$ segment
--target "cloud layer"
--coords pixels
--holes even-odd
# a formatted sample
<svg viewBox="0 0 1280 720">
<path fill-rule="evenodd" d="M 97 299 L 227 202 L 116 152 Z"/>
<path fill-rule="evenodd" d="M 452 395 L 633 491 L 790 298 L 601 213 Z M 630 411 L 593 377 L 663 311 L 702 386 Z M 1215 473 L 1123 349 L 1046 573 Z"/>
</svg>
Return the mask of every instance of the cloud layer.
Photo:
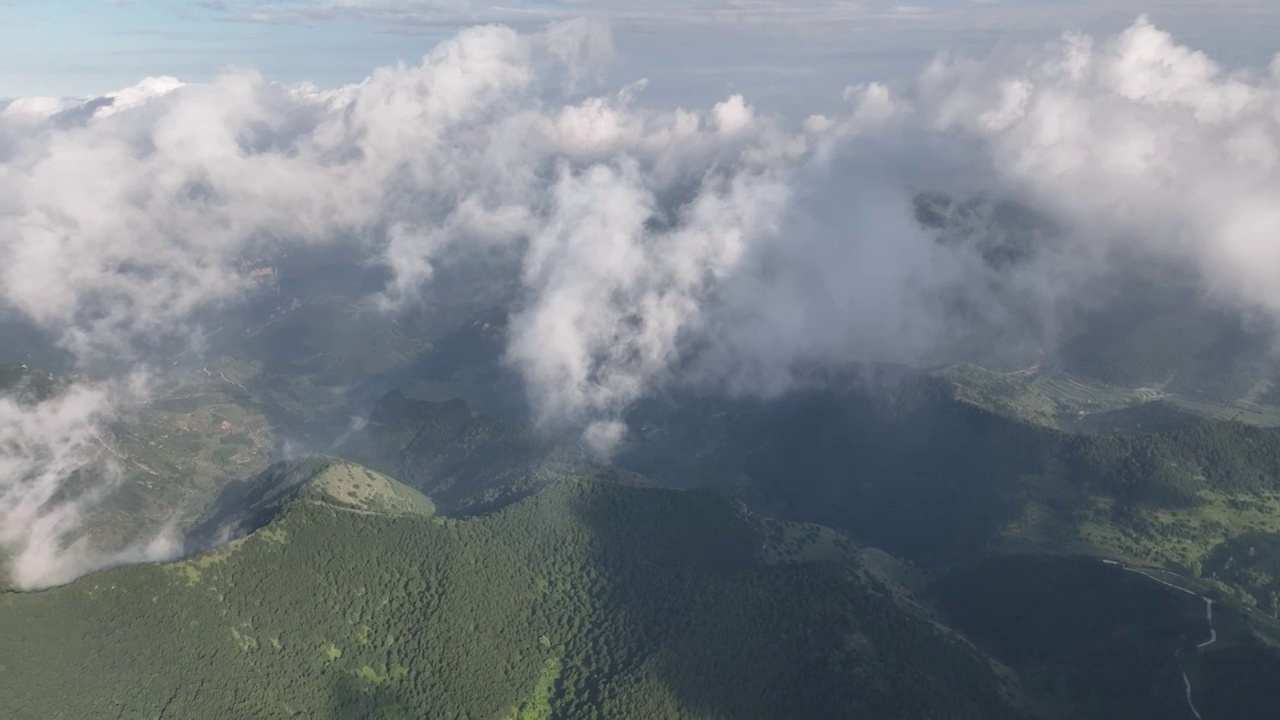
<svg viewBox="0 0 1280 720">
<path fill-rule="evenodd" d="M 1143 18 L 1118 36 L 1101 40 L 1069 35 L 1042 53 L 1009 67 L 957 62 L 933 64 L 921 79 L 921 110 L 939 132 L 955 132 L 977 144 L 1004 185 L 1021 189 L 1029 201 L 1070 221 L 1077 240 L 1107 252 L 1116 246 L 1192 262 L 1202 273 L 1206 290 L 1233 303 L 1273 315 L 1280 311 L 1280 295 L 1273 281 L 1280 269 L 1280 216 L 1273 202 L 1280 192 L 1280 61 L 1263 71 L 1226 72 L 1205 55 L 1180 45 Z"/>
<path fill-rule="evenodd" d="M 727 2 L 720 0 L 659 0 L 641 5 L 609 1 L 554 0 L 540 3 L 503 5 L 467 0 L 270 0 L 262 1 L 209 3 L 207 9 L 225 18 L 254 23 L 310 23 L 352 19 L 380 22 L 403 27 L 452 28 L 466 24 L 497 23 L 516 25 L 563 21 L 588 14 L 604 17 L 617 24 L 669 27 L 676 25 L 731 25 L 741 27 L 811 26 L 834 23 L 843 25 L 899 17 L 906 19 L 928 14 L 932 8 L 883 0 L 875 2 L 851 2 L 847 0 L 826 0 Z"/>
<path fill-rule="evenodd" d="M 172 526 L 163 528 L 147 540 L 115 550 L 103 550 L 84 529 L 85 516 L 115 488 L 122 476 L 121 465 L 103 435 L 105 425 L 117 416 L 117 408 L 135 403 L 146 382 L 137 375 L 107 382 L 74 384 L 52 397 L 39 402 L 17 396 L 0 397 L 0 546 L 11 583 L 18 588 L 33 589 L 64 583 L 93 570 L 132 562 L 173 558 L 182 546 Z"/>
<path fill-rule="evenodd" d="M 1141 19 L 1115 38 L 1067 36 L 1045 46 L 985 58 L 940 58 L 912 80 L 851 87 L 844 111 L 788 128 L 736 94 L 702 109 L 647 107 L 642 84 L 574 99 L 550 100 L 549 88 L 589 87 L 613 53 L 606 26 L 575 20 L 532 35 L 493 25 L 462 31 L 412 66 L 378 68 L 364 83 L 335 89 L 277 85 L 251 72 L 233 72 L 203 86 L 156 78 L 87 105 L 37 99 L 15 101 L 0 111 L 0 301 L 55 334 L 88 371 L 123 358 L 146 362 L 156 341 L 191 334 L 200 311 L 238 302 L 248 286 L 240 258 L 305 246 L 345 245 L 392 274 L 379 299 L 389 310 L 411 302 L 452 257 L 498 248 L 518 258 L 520 301 L 513 311 L 506 358 L 522 375 L 540 418 L 580 429 L 603 450 L 624 438 L 623 410 L 657 385 L 673 382 L 744 392 L 779 392 L 799 364 L 923 359 L 964 341 L 1031 351 L 1053 347 L 1057 327 L 1106 295 L 1093 291 L 1123 262 L 1174 263 L 1193 269 L 1210 298 L 1243 311 L 1279 316 L 1280 68 L 1230 73 Z M 94 461 L 92 431 L 113 405 L 111 391 L 82 386 L 41 405 L 0 404 L 0 542 L 20 556 L 15 577 L 29 585 L 41 574 L 22 568 L 54 565 L 23 537 L 65 537 L 72 511 L 48 502 L 77 470 Z M 1039 211 L 1054 231 L 1032 232 L 1012 261 L 992 262 L 992 225 L 977 221 L 948 238 L 917 223 L 913 189 L 1017 198 Z"/>
</svg>

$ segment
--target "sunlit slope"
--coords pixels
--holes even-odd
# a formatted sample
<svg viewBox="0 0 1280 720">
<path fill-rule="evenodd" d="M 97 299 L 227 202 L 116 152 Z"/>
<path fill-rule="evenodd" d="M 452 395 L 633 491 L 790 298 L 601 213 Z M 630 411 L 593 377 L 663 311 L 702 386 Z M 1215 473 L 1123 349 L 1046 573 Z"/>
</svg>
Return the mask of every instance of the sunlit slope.
<svg viewBox="0 0 1280 720">
<path fill-rule="evenodd" d="M 935 370 L 936 374 L 948 382 L 956 398 L 1002 415 L 1036 424 L 1074 432 L 1095 433 L 1124 433 L 1145 432 L 1193 424 L 1204 419 L 1233 420 L 1264 427 L 1280 427 L 1280 398 L 1271 379 L 1255 379 L 1233 394 L 1204 392 L 1180 386 L 1168 379 L 1145 384 L 1110 383 L 1037 365 L 1013 371 L 998 371 L 962 363 Z"/>
<path fill-rule="evenodd" d="M 892 717 L 983 718 L 1016 716 L 988 660 L 935 626 L 849 562 L 803 562 L 806 531 L 792 533 L 745 513 L 736 503 L 707 493 L 644 489 L 572 477 L 494 514 L 459 521 L 425 516 L 426 504 L 354 466 L 324 461 L 316 485 L 304 485 L 265 526 L 246 538 L 180 563 L 123 567 L 44 593 L 0 595 L 0 638 L 5 649 L 0 688 L 8 717 L 637 717 Z M 768 542 L 790 544 L 791 550 L 765 552 Z"/>
<path fill-rule="evenodd" d="M 246 535 L 270 523 L 293 501 L 325 504 L 352 511 L 392 516 L 411 515 L 429 517 L 435 513 L 435 506 L 427 497 L 387 476 L 357 465 L 332 458 L 313 457 L 297 461 L 277 463 L 254 478 L 229 483 L 195 526 L 187 534 L 186 543 L 188 552 L 203 550 Z"/>
</svg>

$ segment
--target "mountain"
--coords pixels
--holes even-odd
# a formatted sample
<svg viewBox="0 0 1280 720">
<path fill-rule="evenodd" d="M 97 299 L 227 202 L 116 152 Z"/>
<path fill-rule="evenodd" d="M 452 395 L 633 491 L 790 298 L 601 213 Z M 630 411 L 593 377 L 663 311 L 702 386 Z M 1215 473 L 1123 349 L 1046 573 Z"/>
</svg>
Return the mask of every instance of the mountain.
<svg viewBox="0 0 1280 720">
<path fill-rule="evenodd" d="M 602 470 L 577 443 L 539 432 L 527 424 L 502 421 L 476 411 L 462 399 L 438 402 L 416 400 L 398 390 L 386 394 L 377 402 L 363 427 L 344 438 L 334 449 L 338 454 L 400 479 L 429 496 L 449 515 L 481 512 L 522 497 L 563 475 Z"/>
<path fill-rule="evenodd" d="M 312 267 L 281 258 L 244 317 L 205 318 L 207 352 L 181 354 L 155 392 L 102 428 L 99 439 L 123 474 L 109 495 L 85 513 L 83 536 L 108 549 L 133 544 L 174 520 L 186 531 L 186 561 L 112 569 L 42 593 L 0 595 L 0 687 L 12 716 L 603 717 L 992 717 L 1092 718 L 1243 717 L 1278 700 L 1269 688 L 1280 667 L 1280 432 L 1280 403 L 1249 328 L 1150 278 L 1122 297 L 1127 313 L 1077 318 L 1051 353 L 1030 345 L 984 357 L 986 339 L 930 368 L 867 366 L 799 378 L 798 389 L 770 399 L 711 397 L 675 391 L 637 403 L 626 419 L 631 434 L 610 462 L 586 451 L 577 440 L 523 424 L 519 392 L 500 361 L 507 313 L 496 296 L 384 315 L 362 293 L 378 283 L 352 276 L 332 257 Z M 977 252 L 1003 301 L 1018 306 L 1017 286 L 1000 283 L 1051 246 L 1056 228 L 1007 204 L 933 199 L 938 241 Z M 70 379 L 24 367 L 27 355 L 12 353 L 14 364 L 0 366 L 0 391 L 31 404 L 56 394 Z"/>
<path fill-rule="evenodd" d="M 461 401 L 423 402 L 393 391 L 380 401 L 367 424 L 334 451 L 431 495 L 442 514 L 460 516 L 486 512 L 524 497 L 566 475 L 591 474 L 634 485 L 711 489 L 737 497 L 761 514 L 830 527 L 920 566 L 941 570 L 977 562 L 993 553 L 1084 554 L 1167 568 L 1202 580 L 1241 603 L 1280 620 L 1280 576 L 1253 547 L 1270 547 L 1280 535 L 1280 431 L 1174 413 L 1151 413 L 1149 432 L 1072 433 L 1020 421 L 968 402 L 940 379 L 901 368 L 886 368 L 877 374 L 824 382 L 821 388 L 767 401 L 685 400 L 678 406 L 652 402 L 637 409 L 629 419 L 634 437 L 609 467 L 589 458 L 575 444 L 551 438 L 525 425 L 499 421 L 476 412 Z M 1162 425 L 1157 420 L 1171 415 L 1177 421 Z"/>
<path fill-rule="evenodd" d="M 956 197 L 936 192 L 919 192 L 912 198 L 917 223 L 943 249 L 956 254 L 957 265 L 971 258 L 981 264 L 967 284 L 947 290 L 946 321 L 964 329 L 957 342 L 946 344 L 929 361 L 937 366 L 965 362 L 1002 372 L 1031 367 L 1090 385 L 1124 389 L 1146 388 L 1209 405 L 1254 404 L 1280 382 L 1280 367 L 1272 351 L 1275 328 L 1255 314 L 1228 308 L 1205 294 L 1197 269 L 1181 264 L 1115 254 L 1089 276 L 1089 282 L 1057 302 L 1058 310 L 1047 314 L 1038 291 L 1052 271 L 1036 265 L 1042 259 L 1064 262 L 1058 255 L 1071 229 L 1015 199 L 984 196 Z M 1280 425 L 1280 417 L 1272 417 L 1268 424 Z M 1275 406 L 1274 398 L 1266 398 L 1265 405 Z"/>
<path fill-rule="evenodd" d="M 269 524 L 291 503 L 300 502 L 327 504 L 358 512 L 395 516 L 404 515 L 433 516 L 436 507 L 427 497 L 385 475 L 332 458 L 313 457 L 297 461 L 278 463 L 254 478 L 229 483 L 193 528 L 186 533 L 185 546 L 187 555 L 210 549 L 232 540 L 246 536 Z"/>
<path fill-rule="evenodd" d="M 272 468 L 240 492 L 266 523 L 241 539 L 181 562 L 120 567 L 41 593 L 0 595 L 0 636 L 7 640 L 0 683 L 8 715 L 18 717 L 174 716 L 331 717 L 896 717 L 978 718 L 1025 717 L 1015 685 L 973 646 L 947 631 L 859 563 L 856 547 L 843 541 L 811 560 L 803 548 L 826 535 L 816 530 L 757 518 L 732 500 L 707 492 L 642 488 L 571 476 L 495 513 L 467 519 L 432 518 L 428 501 L 377 474 L 341 461 L 317 460 Z"/>
<path fill-rule="evenodd" d="M 1094 555 L 1168 568 L 1210 582 L 1239 601 L 1280 618 L 1280 575 L 1245 553 L 1248 547 L 1268 547 L 1280 533 L 1280 430 L 1196 417 L 1158 431 L 1100 435 L 1068 432 L 1008 417 L 958 397 L 946 382 L 926 374 L 903 372 L 891 375 L 854 377 L 771 400 L 686 399 L 679 405 L 653 402 L 638 408 L 629 419 L 636 435 L 616 462 L 665 485 L 729 487 L 759 512 L 795 521 L 818 523 L 845 532 L 856 540 L 926 567 L 942 569 L 1006 552 Z"/>
<path fill-rule="evenodd" d="M 1253 718 L 1280 701 L 1280 690 L 1274 682 L 1280 659 L 1272 631 L 1259 628 L 1246 612 L 1196 583 L 1159 571 L 1080 557 L 1008 556 L 989 558 L 932 582 L 928 593 L 943 618 L 1017 673 L 1039 716 L 1127 720 L 1192 717 L 1219 718 Z"/>
</svg>

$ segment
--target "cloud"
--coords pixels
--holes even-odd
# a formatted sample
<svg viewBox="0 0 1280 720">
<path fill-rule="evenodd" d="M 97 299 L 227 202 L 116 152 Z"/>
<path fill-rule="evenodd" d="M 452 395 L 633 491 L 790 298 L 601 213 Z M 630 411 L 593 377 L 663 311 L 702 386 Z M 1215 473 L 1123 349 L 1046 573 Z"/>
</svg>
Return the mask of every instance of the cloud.
<svg viewBox="0 0 1280 720">
<path fill-rule="evenodd" d="M 591 87 L 614 52 L 606 27 L 578 20 L 532 34 L 489 25 L 461 31 L 415 64 L 378 68 L 362 83 L 333 89 L 275 84 L 251 71 L 233 71 L 206 85 L 154 79 L 93 106 L 43 100 L 15 101 L 0 112 L 0 301 L 58 337 L 89 375 L 113 378 L 120 362 L 153 360 L 159 340 L 188 338 L 210 308 L 233 308 L 252 290 L 240 260 L 305 247 L 341 246 L 390 272 L 379 298 L 388 311 L 410 304 L 456 258 L 497 249 L 514 259 L 516 292 L 505 358 L 523 376 L 539 418 L 581 430 L 602 451 L 625 439 L 624 412 L 635 401 L 665 383 L 750 393 L 780 392 L 801 366 L 868 360 L 927 360 L 966 345 L 1013 355 L 1050 351 L 1075 314 L 1104 302 L 1127 262 L 1174 263 L 1191 268 L 1218 303 L 1275 317 L 1280 311 L 1276 287 L 1280 119 L 1280 69 L 1231 73 L 1142 20 L 1112 38 L 1068 35 L 1049 44 L 977 58 L 942 56 L 914 79 L 861 84 L 848 91 L 842 112 L 826 112 L 792 129 L 736 93 L 702 109 L 646 107 L 644 82 L 584 97 L 551 96 L 547 89 Z M 3 532 L 15 539 L 46 522 L 45 537 L 67 537 L 77 516 L 46 511 L 58 488 L 95 460 L 91 431 L 107 419 L 118 395 L 91 384 L 46 405 L 3 405 L 13 429 L 3 460 L 13 468 Z M 954 222 L 945 231 L 920 225 L 915 190 L 941 190 L 981 199 L 942 208 Z M 1014 231 L 995 221 L 1005 198 L 1023 201 L 1040 219 Z M 326 11 L 399 13 L 403 4 L 325 4 Z M 417 11 L 466 14 L 468 5 L 417 5 Z M 264 14 L 294 6 L 254 4 Z"/>
<path fill-rule="evenodd" d="M 943 56 L 909 82 L 867 84 L 850 89 L 846 114 L 810 118 L 801 134 L 758 126 L 747 132 L 747 148 L 731 163 L 737 181 L 778 201 L 744 200 L 759 216 L 725 215 L 708 225 L 726 231 L 703 245 L 686 237 L 667 245 L 665 229 L 643 225 L 635 219 L 676 207 L 672 227 L 696 235 L 699 222 L 686 212 L 713 198 L 733 208 L 705 182 L 696 198 L 650 200 L 633 173 L 566 180 L 580 204 L 558 201 L 552 246 L 570 254 L 525 280 L 538 300 L 519 318 L 510 354 L 532 383 L 538 405 L 558 415 L 599 416 L 604 439 L 621 436 L 614 422 L 621 408 L 659 383 L 672 381 L 749 393 L 779 392 L 793 382 L 796 367 L 866 360 L 937 362 L 963 357 L 1026 362 L 1054 352 L 1086 313 L 1106 308 L 1138 278 L 1192 283 L 1204 303 L 1272 323 L 1280 316 L 1280 294 L 1273 280 L 1280 265 L 1280 215 L 1276 211 L 1280 130 L 1280 60 L 1269 69 L 1229 71 L 1140 18 L 1121 33 L 1097 39 L 1073 33 L 1040 47 L 1020 48 L 983 57 Z M 980 199 L 951 209 L 952 226 L 944 232 L 920 226 L 910 192 L 923 187 Z M 729 137 L 749 114 L 742 98 L 729 98 L 702 120 Z M 700 282 L 684 285 L 670 264 L 707 264 Z M 573 231 L 620 242 L 585 243 Z"/>
<path fill-rule="evenodd" d="M 101 438 L 115 414 L 131 403 L 115 368 L 156 359 L 160 341 L 194 336 L 202 311 L 237 304 L 252 287 L 240 260 L 307 244 L 352 243 L 397 272 L 387 296 L 406 295 L 428 278 L 432 251 L 424 229 L 449 216 L 457 236 L 507 242 L 524 229 L 521 209 L 533 201 L 530 159 L 520 148 L 521 137 L 554 125 L 530 105 L 540 68 L 552 66 L 581 79 L 608 45 L 595 25 L 577 23 L 537 36 L 522 36 L 502 27 L 478 28 L 440 45 L 416 67 L 380 68 L 364 83 L 331 91 L 274 85 L 251 71 L 232 72 L 207 85 L 186 86 L 163 77 L 82 105 L 61 101 L 15 101 L 0 119 L 0 305 L 35 322 L 75 355 L 82 373 L 105 381 L 78 381 L 59 397 L 35 404 L 0 398 L 0 536 L 15 584 L 42 587 L 121 560 L 126 555 L 97 553 L 80 526 L 85 514 L 111 492 L 120 473 Z M 126 551 L 127 557 L 152 557 L 166 548 L 162 545 Z"/>
<path fill-rule="evenodd" d="M 748 160 L 734 175 L 702 178 L 696 193 L 664 220 L 666 227 L 655 227 L 654 219 L 664 213 L 637 163 L 624 161 L 619 168 L 597 165 L 577 174 L 564 166 L 552 192 L 553 215 L 531 238 L 523 276 L 533 302 L 514 318 L 509 358 L 529 380 L 535 406 L 545 418 L 603 418 L 604 425 L 594 425 L 587 437 L 599 440 L 618 437 L 612 420 L 643 394 L 676 362 L 684 336 L 701 330 L 702 312 L 717 287 L 735 273 L 748 247 L 775 233 L 789 194 L 785 176 L 764 162 L 753 168 Z M 746 113 L 739 101 L 730 103 L 727 124 L 719 107 L 713 114 L 716 134 L 733 135 L 743 131 Z"/>
<path fill-rule="evenodd" d="M 529 4 L 496 5 L 468 0 L 271 0 L 265 1 L 204 3 L 206 9 L 226 18 L 244 22 L 273 23 L 314 23 L 345 20 L 372 21 L 400 27 L 449 28 L 478 23 L 502 23 L 516 26 L 569 20 L 590 14 L 619 25 L 659 26 L 686 25 L 701 26 L 726 24 L 742 27 L 771 28 L 853 23 L 886 18 L 908 19 L 931 13 L 931 8 L 888 2 L 850 2 L 846 0 L 804 0 L 797 2 L 758 0 L 749 3 L 718 0 L 660 0 L 642 5 L 620 2 L 582 2 L 578 0 L 558 0 Z"/>
<path fill-rule="evenodd" d="M 245 254 L 293 243 L 354 243 L 393 273 L 382 299 L 387 307 L 409 302 L 447 256 L 478 246 L 524 247 L 526 297 L 508 356 L 525 372 L 546 416 L 614 414 L 695 345 L 710 356 L 758 346 L 735 363 L 745 368 L 767 346 L 836 357 L 879 347 L 887 356 L 919 355 L 954 322 L 943 306 L 970 288 L 999 284 L 1007 295 L 970 291 L 964 302 L 1007 321 L 1015 303 L 1058 307 L 1104 253 L 1128 246 L 1185 257 L 1232 279 L 1214 287 L 1272 307 L 1264 275 L 1234 283 L 1235 273 L 1263 267 L 1245 239 L 1270 220 L 1263 204 L 1241 207 L 1234 197 L 1267 197 L 1272 174 L 1274 81 L 1230 74 L 1142 21 L 1103 43 L 1072 35 L 1045 48 L 981 59 L 940 58 L 912 84 L 868 83 L 849 90 L 847 114 L 812 117 L 796 132 L 758 115 L 745 97 L 734 94 L 704 111 L 642 107 L 643 83 L 560 106 L 541 96 L 550 76 L 586 79 L 613 55 L 605 28 L 580 20 L 526 35 L 493 25 L 464 31 L 413 66 L 381 67 L 362 83 L 333 90 L 275 85 L 251 72 L 236 72 L 199 87 L 158 78 L 117 94 L 80 123 L 31 126 L 33 116 L 58 117 L 74 110 L 56 102 L 18 101 L 5 110 L 11 147 L 0 180 L 8 198 L 0 226 L 13 241 L 1 247 L 7 302 L 58 333 L 82 358 L 134 352 L 146 336 L 187 333 L 197 309 L 237 300 L 247 287 L 235 261 Z M 1063 218 L 1076 237 L 1061 250 L 993 278 L 972 252 L 944 250 L 914 222 L 903 188 L 949 185 L 1017 196 Z M 348 10 L 407 11 L 405 5 L 353 3 Z M 534 349 L 539 332 L 565 340 Z M 762 328 L 750 338 L 734 324 Z M 1232 254 L 1215 253 L 1229 235 Z"/>
<path fill-rule="evenodd" d="M 997 351 L 1012 360 L 1052 354 L 1085 313 L 1107 308 L 1136 279 L 1164 275 L 1163 282 L 1191 282 L 1204 303 L 1271 324 L 1280 316 L 1280 297 L 1273 280 L 1280 265 L 1280 219 L 1270 199 L 1278 196 L 1277 146 L 1280 136 L 1280 61 L 1265 69 L 1228 70 L 1140 18 L 1121 33 L 1096 39 L 1073 32 L 1043 46 L 1015 48 L 978 58 L 942 55 L 911 81 L 857 86 L 847 93 L 848 113 L 813 117 L 805 124 L 814 151 L 797 174 L 781 237 L 755 245 L 753 257 L 723 285 L 721 300 L 713 310 L 715 334 L 702 340 L 711 360 L 696 376 L 701 383 L 718 378 L 743 391 L 787 387 L 794 366 L 862 359 L 941 361 L 957 359 L 972 349 L 989 361 Z M 973 205 L 949 207 L 950 230 L 929 230 L 914 222 L 908 188 L 950 191 L 953 196 L 987 198 Z M 1032 214 L 1014 221 L 999 218 L 1013 211 L 1004 202 L 1017 201 Z"/>
<path fill-rule="evenodd" d="M 985 63 L 937 62 L 924 74 L 916 93 L 921 115 L 940 133 L 955 133 L 983 155 L 1002 188 L 1063 219 L 1073 230 L 1074 251 L 1103 254 L 1130 253 L 1191 264 L 1201 276 L 1204 290 L 1233 306 L 1274 316 L 1280 312 L 1280 295 L 1273 281 L 1280 259 L 1280 218 L 1271 201 L 1280 191 L 1280 174 L 1276 163 L 1280 129 L 1280 63 L 1265 71 L 1225 71 L 1204 54 L 1182 46 L 1143 17 L 1119 35 L 1101 40 L 1071 34 L 1014 67 Z"/>
<path fill-rule="evenodd" d="M 6 478 L 0 497 L 0 542 L 10 551 L 13 576 L 19 585 L 28 585 L 38 578 L 38 570 L 32 568 L 46 556 L 57 552 L 61 531 L 78 521 L 75 503 L 49 507 L 72 475 L 99 462 L 101 456 L 97 433 L 98 422 L 111 408 L 106 393 L 96 388 L 78 387 L 52 400 L 25 407 L 12 397 L 0 400 L 0 476 Z"/>
<path fill-rule="evenodd" d="M 172 557 L 178 546 L 169 527 L 142 543 L 107 553 L 97 548 L 82 526 L 86 511 L 101 501 L 119 481 L 122 472 L 104 436 L 104 428 L 121 406 L 129 404 L 142 389 L 142 378 L 137 376 L 107 383 L 76 383 L 51 397 L 39 401 L 0 396 L 0 552 L 14 586 L 24 589 L 37 589 L 63 583 L 92 570 L 130 562 Z"/>
<path fill-rule="evenodd" d="M 472 29 L 439 46 L 419 66 L 381 68 L 362 84 L 328 92 L 278 86 L 249 71 L 229 74 L 208 85 L 143 89 L 117 95 L 130 107 L 97 110 L 88 125 L 64 127 L 51 123 L 27 135 L 0 175 L 8 206 L 0 218 L 0 232 L 13 239 L 0 248 L 6 299 L 36 320 L 65 334 L 66 342 L 87 358 L 95 352 L 125 353 L 134 339 L 178 328 L 198 308 L 236 298 L 247 287 L 235 264 L 240 255 L 279 243 L 316 243 L 361 236 L 391 225 L 408 234 L 437 221 L 442 208 L 467 229 L 486 224 L 500 233 L 506 196 L 521 202 L 529 167 L 509 143 L 533 127 L 536 116 L 520 112 L 534 90 L 535 64 L 548 55 L 575 73 L 593 47 L 592 28 L 579 25 L 580 47 L 570 47 L 560 29 L 553 47 L 544 36 L 524 37 L 500 27 Z"/>
<path fill-rule="evenodd" d="M 734 247 L 768 224 L 778 186 L 769 165 L 798 151 L 791 139 L 756 118 L 742 97 L 732 97 L 709 113 L 639 109 L 634 102 L 642 86 L 559 106 L 542 99 L 543 82 L 587 82 L 612 53 L 606 29 L 578 20 L 530 36 L 494 26 L 471 29 L 436 47 L 417 65 L 379 68 L 362 83 L 332 90 L 274 84 L 252 71 L 236 71 L 199 86 L 159 78 L 84 104 L 21 101 L 8 107 L 0 126 L 5 142 L 0 176 L 0 278 L 3 306 L 40 326 L 73 354 L 86 378 L 59 397 L 36 405 L 5 399 L 3 531 L 15 581 L 25 587 L 48 584 L 119 559 L 92 552 L 80 525 L 86 511 L 108 494 L 120 474 L 100 438 L 115 413 L 130 402 L 111 379 L 122 365 L 157 360 L 162 342 L 194 337 L 207 310 L 237 306 L 253 288 L 242 260 L 313 245 L 349 245 L 392 272 L 381 300 L 389 309 L 411 302 L 443 258 L 485 247 L 524 248 L 527 300 L 518 317 L 531 328 L 558 328 L 564 344 L 513 343 L 510 357 L 526 375 L 544 419 L 582 425 L 602 445 L 617 439 L 609 420 L 663 371 L 704 293 L 734 264 Z M 563 304 L 596 292 L 613 299 L 596 318 L 587 306 L 568 323 L 557 317 Z M 601 205 L 583 204 L 579 191 L 594 193 Z M 615 236 L 594 236 L 577 223 Z"/>
</svg>

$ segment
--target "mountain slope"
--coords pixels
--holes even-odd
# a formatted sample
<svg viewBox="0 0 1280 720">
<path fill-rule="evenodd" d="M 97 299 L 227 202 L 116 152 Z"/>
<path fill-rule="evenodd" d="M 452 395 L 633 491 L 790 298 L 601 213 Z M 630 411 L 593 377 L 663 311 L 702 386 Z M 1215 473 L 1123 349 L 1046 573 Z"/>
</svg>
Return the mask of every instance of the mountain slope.
<svg viewBox="0 0 1280 720">
<path fill-rule="evenodd" d="M 318 488 L 296 478 L 301 466 L 280 469 L 285 482 L 258 496 L 269 508 L 278 491 L 304 487 L 255 534 L 180 563 L 117 568 L 41 594 L 0 594 L 0 634 L 7 650 L 0 686 L 10 717 L 168 716 L 445 717 L 912 717 L 963 718 L 1020 717 L 987 659 L 893 598 L 887 587 L 839 562 L 761 562 L 765 528 L 736 504 L 708 493 L 647 489 L 572 477 L 496 513 L 463 521 L 429 517 L 416 512 L 390 514 L 331 502 L 334 476 L 364 477 L 362 468 L 322 461 Z"/>
<path fill-rule="evenodd" d="M 348 436 L 335 450 L 340 455 L 397 478 L 431 497 L 445 514 L 465 514 L 486 511 L 526 495 L 562 475 L 599 470 L 582 449 L 571 443 L 544 436 L 528 425 L 505 422 L 475 411 L 464 401 L 429 402 L 412 399 L 400 391 L 392 391 L 379 400 L 364 427 Z"/>
<path fill-rule="evenodd" d="M 617 461 L 664 484 L 730 486 L 760 512 L 796 521 L 814 522 L 845 532 L 861 543 L 932 568 L 971 562 L 995 551 L 1098 555 L 1167 567 L 1187 575 L 1221 570 L 1222 589 L 1275 613 L 1279 607 L 1270 599 L 1280 588 L 1280 576 L 1258 566 L 1253 588 L 1238 571 L 1247 548 L 1231 540 L 1251 533 L 1273 538 L 1280 530 L 1280 432 L 1234 422 L 1199 420 L 1156 432 L 1115 435 L 1072 434 L 1015 420 L 959 400 L 934 378 L 908 376 L 852 382 L 841 390 L 799 391 L 772 401 L 687 400 L 681 407 L 646 406 L 630 417 L 637 436 Z M 1234 548 L 1224 556 L 1215 549 Z"/>
<path fill-rule="evenodd" d="M 572 444 L 553 441 L 527 427 L 479 415 L 461 401 L 426 403 L 392 392 L 379 403 L 367 424 L 336 451 L 399 478 L 431 496 L 445 514 L 467 515 L 503 506 L 568 473 L 608 473 L 669 487 L 711 487 L 736 495 L 763 514 L 836 528 L 861 542 L 928 567 L 971 562 L 993 551 L 1098 555 L 1163 566 L 1184 574 L 1217 573 L 1219 588 L 1277 615 L 1280 575 L 1246 557 L 1237 536 L 1280 534 L 1280 432 L 1237 423 L 1183 417 L 1162 426 L 1160 414 L 1138 421 L 1158 431 L 1103 435 L 1065 432 L 1010 418 L 957 397 L 949 382 L 902 368 L 884 367 L 851 379 L 825 378 L 822 390 L 798 391 L 770 401 L 683 399 L 680 405 L 649 402 L 630 415 L 631 441 L 616 460 L 621 470 L 601 467 Z"/>
<path fill-rule="evenodd" d="M 298 500 L 314 503 L 322 503 L 349 510 L 387 515 L 415 515 L 429 517 L 435 513 L 435 506 L 427 497 L 389 477 L 346 462 L 330 458 L 313 457 L 298 461 L 278 463 L 252 479 L 229 482 L 197 524 L 187 533 L 185 543 L 188 553 L 202 551 L 249 534 L 270 523 L 291 502 Z"/>
<path fill-rule="evenodd" d="M 991 558 L 935 581 L 929 591 L 944 617 L 996 657 L 1018 671 L 1029 694 L 1041 700 L 1044 716 L 1128 720 L 1193 717 L 1192 706 L 1206 718 L 1251 718 L 1280 701 L 1273 670 L 1280 661 L 1280 651 L 1259 639 L 1257 626 L 1241 612 L 1217 598 L 1211 613 L 1197 585 L 1183 578 L 1089 558 L 1012 556 Z M 1244 666 L 1241 659 L 1250 658 L 1256 665 Z"/>
</svg>

